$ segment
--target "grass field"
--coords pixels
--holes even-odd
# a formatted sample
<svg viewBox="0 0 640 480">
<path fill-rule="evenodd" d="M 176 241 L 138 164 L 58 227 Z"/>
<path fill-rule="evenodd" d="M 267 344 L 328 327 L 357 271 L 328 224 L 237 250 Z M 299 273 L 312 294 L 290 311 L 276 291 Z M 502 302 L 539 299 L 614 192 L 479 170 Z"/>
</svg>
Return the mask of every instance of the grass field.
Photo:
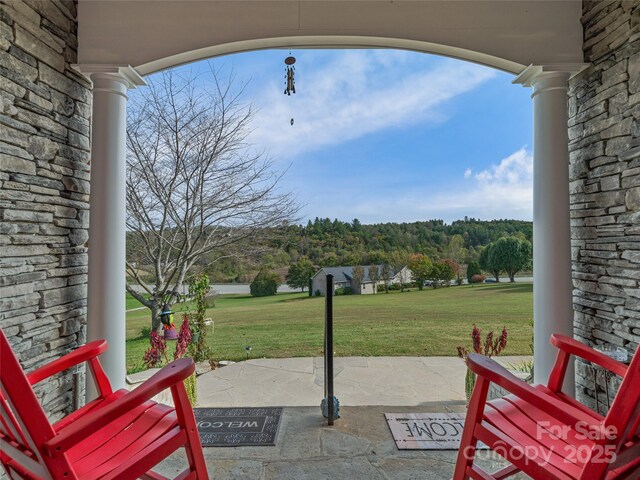
<svg viewBox="0 0 640 480">
<path fill-rule="evenodd" d="M 499 284 L 466 286 L 372 295 L 339 296 L 334 298 L 334 343 L 336 356 L 445 356 L 456 355 L 456 345 L 470 345 L 470 332 L 475 322 L 485 333 L 492 329 L 499 330 L 506 324 L 509 335 L 506 355 L 530 355 L 532 304 L 532 284 Z M 300 293 L 257 298 L 246 296 L 225 296 L 217 299 L 215 308 L 208 310 L 207 315 L 215 320 L 215 331 L 208 339 L 217 360 L 240 360 L 246 358 L 245 346 L 252 346 L 252 357 L 276 358 L 280 357 L 317 356 L 322 354 L 324 311 L 324 298 L 312 298 Z M 148 345 L 148 338 L 140 336 L 141 328 L 150 325 L 150 317 L 147 309 L 130 312 L 127 316 L 127 367 L 130 372 L 142 369 L 142 356 Z M 174 308 L 177 327 L 181 322 L 181 305 Z"/>
<path fill-rule="evenodd" d="M 142 304 L 132 296 L 128 293 L 126 295 L 126 310 L 129 310 L 135 308 L 142 307 Z"/>
</svg>

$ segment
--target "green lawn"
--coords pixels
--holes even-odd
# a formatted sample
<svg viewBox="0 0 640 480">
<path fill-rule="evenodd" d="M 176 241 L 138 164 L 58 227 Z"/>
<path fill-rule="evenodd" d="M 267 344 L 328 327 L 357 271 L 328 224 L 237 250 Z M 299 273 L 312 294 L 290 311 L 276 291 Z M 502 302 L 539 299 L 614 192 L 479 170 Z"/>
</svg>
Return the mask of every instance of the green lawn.
<svg viewBox="0 0 640 480">
<path fill-rule="evenodd" d="M 470 344 L 470 332 L 474 322 L 485 332 L 507 326 L 509 337 L 506 355 L 529 355 L 532 330 L 530 324 L 533 297 L 531 284 L 498 284 L 466 286 L 372 295 L 339 296 L 334 298 L 334 347 L 337 356 L 386 356 L 401 355 L 418 356 L 455 355 L 457 344 Z M 323 342 L 324 298 L 310 298 L 306 294 L 294 293 L 258 298 L 247 296 L 225 296 L 217 299 L 216 308 L 210 309 L 206 314 L 215 320 L 215 333 L 209 336 L 209 342 L 217 360 L 240 360 L 245 358 L 245 346 L 252 345 L 252 357 L 272 357 L 321 356 Z M 131 372 L 142 368 L 142 356 L 149 340 L 140 336 L 141 328 L 150 325 L 148 309 L 127 314 L 127 367 Z M 177 327 L 181 321 L 181 305 L 174 308 Z"/>
<path fill-rule="evenodd" d="M 129 310 L 135 308 L 141 307 L 143 306 L 141 303 L 128 293 L 126 293 L 126 310 Z"/>
</svg>

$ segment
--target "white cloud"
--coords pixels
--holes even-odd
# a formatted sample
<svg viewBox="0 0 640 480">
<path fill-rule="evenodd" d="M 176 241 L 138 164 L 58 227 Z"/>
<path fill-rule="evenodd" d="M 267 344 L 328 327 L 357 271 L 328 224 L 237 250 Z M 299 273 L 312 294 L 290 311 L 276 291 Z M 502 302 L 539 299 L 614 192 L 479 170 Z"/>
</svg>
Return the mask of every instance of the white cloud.
<svg viewBox="0 0 640 480">
<path fill-rule="evenodd" d="M 471 177 L 472 175 L 472 170 L 471 168 L 467 168 L 464 173 L 464 178 L 467 179 Z"/>
<path fill-rule="evenodd" d="M 476 175 L 476 179 L 482 184 L 492 185 L 495 184 L 505 187 L 518 184 L 524 179 L 532 179 L 533 171 L 532 154 L 526 151 L 525 147 L 522 148 L 505 158 L 497 165 L 490 166 L 490 169 L 484 170 Z"/>
<path fill-rule="evenodd" d="M 499 163 L 475 175 L 476 185 L 469 195 L 468 201 L 472 204 L 473 198 L 482 199 L 484 203 L 489 203 L 483 209 L 495 212 L 494 218 L 524 218 L 531 219 L 533 210 L 533 155 L 523 147 L 522 148 L 503 159 Z"/>
<path fill-rule="evenodd" d="M 449 190 L 433 192 L 426 189 L 412 189 L 394 198 L 367 200 L 347 207 L 343 214 L 343 218 L 358 218 L 364 223 L 370 223 L 392 221 L 415 221 L 439 218 L 449 222 L 467 216 L 486 220 L 502 218 L 532 220 L 533 182 L 533 158 L 531 152 L 523 147 L 497 163 L 471 177 L 460 188 L 458 182 L 453 182 Z M 357 192 L 350 192 L 353 197 L 358 198 Z M 468 177 L 466 169 L 464 177 Z"/>
<path fill-rule="evenodd" d="M 413 66 L 407 62 L 411 57 L 409 52 L 378 50 L 370 51 L 353 50 L 337 53 L 319 67 L 314 67 L 312 57 L 307 62 L 303 53 L 296 65 L 296 94 L 289 96 L 283 95 L 283 82 L 269 84 L 262 92 L 255 95 L 259 110 L 254 122 L 250 142 L 270 152 L 276 158 L 288 158 L 329 145 L 337 145 L 385 129 L 428 121 L 441 122 L 448 117 L 442 105 L 447 101 L 473 89 L 495 75 L 495 70 L 469 63 L 446 59 L 439 59 Z M 289 122 L 292 117 L 296 121 L 292 127 Z"/>
</svg>

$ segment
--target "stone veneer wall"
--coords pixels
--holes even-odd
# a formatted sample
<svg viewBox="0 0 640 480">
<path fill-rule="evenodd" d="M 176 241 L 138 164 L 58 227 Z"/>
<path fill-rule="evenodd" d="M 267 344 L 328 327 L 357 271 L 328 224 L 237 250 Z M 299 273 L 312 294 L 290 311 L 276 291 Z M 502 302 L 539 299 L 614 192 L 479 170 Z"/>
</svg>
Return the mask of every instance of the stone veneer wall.
<svg viewBox="0 0 640 480">
<path fill-rule="evenodd" d="M 584 32 L 584 58 L 591 66 L 570 81 L 569 95 L 570 187 L 572 238 L 572 265 L 575 337 L 591 345 L 606 343 L 622 347 L 633 353 L 640 342 L 640 43 L 640 3 L 632 1 L 584 1 L 582 21 Z M 594 392 L 593 374 L 583 362 L 577 365 L 578 399 L 593 406 Z M 617 381 L 613 380 L 611 395 L 615 393 Z"/>
<path fill-rule="evenodd" d="M 48 362 L 85 342 L 85 331 L 89 189 L 89 143 L 91 102 L 90 83 L 69 66 L 76 62 L 77 36 L 76 3 L 71 0 L 1 0 L 0 10 L 0 325 L 19 356 L 23 366 L 29 370 Z M 72 407 L 73 373 L 66 373 L 40 385 L 38 391 L 45 409 L 52 418 L 59 418 Z"/>
</svg>

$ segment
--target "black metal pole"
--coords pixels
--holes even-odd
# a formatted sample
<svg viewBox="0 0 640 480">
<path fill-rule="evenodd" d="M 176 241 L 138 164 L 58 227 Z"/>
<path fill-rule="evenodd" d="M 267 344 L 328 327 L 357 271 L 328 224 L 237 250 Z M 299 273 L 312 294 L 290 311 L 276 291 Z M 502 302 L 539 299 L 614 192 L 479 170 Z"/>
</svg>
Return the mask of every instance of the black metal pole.
<svg viewBox="0 0 640 480">
<path fill-rule="evenodd" d="M 333 275 L 328 274 L 326 280 L 325 303 L 325 385 L 327 402 L 328 420 L 328 425 L 334 425 L 334 383 L 333 360 L 333 298 L 334 288 Z"/>
</svg>

